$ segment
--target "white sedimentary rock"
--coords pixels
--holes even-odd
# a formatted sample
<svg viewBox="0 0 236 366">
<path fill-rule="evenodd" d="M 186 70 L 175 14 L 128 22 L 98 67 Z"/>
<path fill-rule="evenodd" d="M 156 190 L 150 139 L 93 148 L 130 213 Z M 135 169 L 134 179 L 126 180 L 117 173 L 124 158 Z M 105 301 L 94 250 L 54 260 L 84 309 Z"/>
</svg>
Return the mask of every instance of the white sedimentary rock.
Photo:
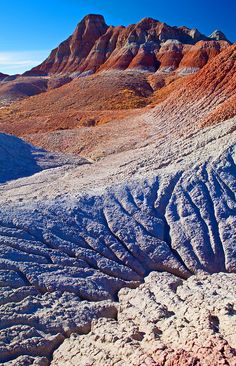
<svg viewBox="0 0 236 366">
<path fill-rule="evenodd" d="M 119 308 L 117 320 L 100 319 L 93 322 L 91 332 L 84 336 L 75 334 L 65 341 L 54 354 L 51 365 L 56 366 L 62 365 L 69 366 L 109 366 L 116 365 L 123 366 L 127 365 L 138 366 L 180 365 L 184 366 L 191 365 L 227 365 L 234 366 L 236 362 L 236 354 L 235 350 L 236 344 L 235 334 L 236 330 L 236 276 L 232 274 L 194 275 L 186 281 L 169 274 L 153 272 L 145 279 L 145 283 L 136 290 L 122 289 L 119 294 Z"/>
<path fill-rule="evenodd" d="M 235 160 L 235 119 L 176 140 L 171 138 L 157 141 L 154 136 L 148 143 L 135 150 L 112 155 L 93 163 L 83 159 L 48 153 L 31 147 L 12 137 L 2 135 L 0 141 L 5 158 L 0 161 L 2 182 L 0 192 L 0 363 L 12 365 L 49 365 L 53 353 L 63 342 L 66 352 L 63 362 L 73 365 L 67 345 L 72 347 L 76 357 L 87 357 L 88 347 L 91 341 L 92 360 L 97 351 L 99 356 L 86 365 L 112 365 L 109 357 L 117 358 L 117 365 L 141 365 L 153 365 L 153 352 L 159 349 L 157 356 L 163 357 L 163 349 L 174 354 L 177 349 L 190 352 L 190 356 L 183 353 L 179 357 L 196 357 L 198 344 L 184 346 L 187 337 L 187 344 L 199 333 L 201 349 L 209 333 L 212 326 L 212 349 L 216 349 L 221 334 L 228 352 L 235 346 L 229 324 L 234 324 L 233 290 L 235 285 L 235 274 L 221 274 L 203 278 L 203 288 L 197 284 L 199 273 L 235 272 L 236 257 L 235 236 L 236 193 Z M 101 320 L 92 326 L 93 331 L 90 335 L 65 341 L 72 333 L 83 334 L 89 332 L 93 319 L 112 317 L 112 321 Z M 116 356 L 109 356 L 114 350 L 104 349 L 108 341 L 114 342 L 113 334 L 122 348 Z M 123 288 L 137 288 L 148 274 L 155 271 L 146 284 L 134 290 L 123 290 L 119 293 L 120 307 L 116 302 L 118 292 Z M 213 306 L 218 300 L 223 312 L 232 311 L 232 318 L 220 314 L 220 309 L 213 310 Z M 59 364 L 63 353 L 60 347 L 54 358 L 54 364 Z M 144 354 L 150 356 L 149 361 L 134 362 Z M 217 289 L 218 281 L 220 294 L 208 296 L 213 288 Z M 8 172 L 6 160 L 11 158 L 12 165 Z M 128 301 L 130 295 L 133 301 L 130 306 L 121 304 Z M 100 336 L 104 329 L 104 340 L 100 348 Z M 220 322 L 220 332 L 215 332 L 219 326 L 217 316 Z M 227 297 L 227 304 L 223 304 L 223 297 Z M 134 351 L 132 338 L 137 343 Z M 174 285 L 169 287 L 168 281 L 173 281 Z M 119 322 L 115 321 L 119 309 Z"/>
</svg>

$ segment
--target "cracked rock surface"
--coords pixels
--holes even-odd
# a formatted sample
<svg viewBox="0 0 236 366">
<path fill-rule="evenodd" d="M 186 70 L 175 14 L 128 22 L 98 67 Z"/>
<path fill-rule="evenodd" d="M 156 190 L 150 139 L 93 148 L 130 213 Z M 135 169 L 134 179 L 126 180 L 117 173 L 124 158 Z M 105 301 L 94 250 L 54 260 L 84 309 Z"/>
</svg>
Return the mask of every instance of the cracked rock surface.
<svg viewBox="0 0 236 366">
<path fill-rule="evenodd" d="M 138 289 L 132 290 L 126 288 L 121 290 L 119 294 L 118 319 L 101 319 L 93 321 L 91 332 L 86 336 L 73 335 L 63 343 L 61 347 L 54 353 L 51 365 L 56 366 L 62 365 L 98 366 L 102 365 L 106 366 L 117 365 L 148 366 L 177 365 L 181 366 L 194 365 L 211 365 L 215 366 L 222 365 L 234 366 L 236 362 L 236 341 L 235 337 L 236 327 L 236 276 L 231 274 L 195 275 L 185 281 L 167 273 L 152 272 Z"/>
</svg>

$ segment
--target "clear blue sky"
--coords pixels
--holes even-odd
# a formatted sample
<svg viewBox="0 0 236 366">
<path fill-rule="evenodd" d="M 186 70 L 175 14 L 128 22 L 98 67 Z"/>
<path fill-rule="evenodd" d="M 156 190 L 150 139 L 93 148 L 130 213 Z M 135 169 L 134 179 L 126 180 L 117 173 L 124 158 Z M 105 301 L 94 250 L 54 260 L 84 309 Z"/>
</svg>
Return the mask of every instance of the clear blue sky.
<svg viewBox="0 0 236 366">
<path fill-rule="evenodd" d="M 51 49 L 56 47 L 59 43 L 70 35 L 81 18 L 90 13 L 103 14 L 107 23 L 114 25 L 125 25 L 136 22 L 145 17 L 151 17 L 172 25 L 194 27 L 198 28 L 202 33 L 209 35 L 214 29 L 221 29 L 231 41 L 236 42 L 236 0 L 147 0 L 83 0 L 5 0 L 1 2 L 0 23 L 0 72 L 13 73 L 22 72 L 41 62 L 47 55 Z"/>
</svg>

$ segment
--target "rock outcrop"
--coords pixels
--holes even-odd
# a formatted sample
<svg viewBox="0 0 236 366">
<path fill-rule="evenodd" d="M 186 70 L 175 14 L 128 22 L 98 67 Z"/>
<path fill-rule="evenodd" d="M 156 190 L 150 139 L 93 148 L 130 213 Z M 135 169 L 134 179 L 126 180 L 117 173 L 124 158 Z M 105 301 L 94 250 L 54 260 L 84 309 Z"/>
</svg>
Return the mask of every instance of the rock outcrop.
<svg viewBox="0 0 236 366">
<path fill-rule="evenodd" d="M 59 45 L 42 64 L 27 72 L 26 75 L 43 75 L 63 73 L 64 74 L 73 73 L 82 74 L 93 73 L 97 71 L 115 69 L 121 70 L 128 69 L 139 69 L 154 72 L 158 70 L 164 72 L 170 72 L 177 69 L 181 72 L 190 73 L 195 72 L 203 66 L 213 57 L 230 44 L 220 31 L 216 31 L 209 37 L 202 35 L 198 30 L 185 27 L 171 27 L 164 23 L 155 20 L 151 18 L 145 18 L 136 24 L 125 27 L 121 26 L 115 27 L 106 25 L 104 18 L 99 15 L 88 15 L 79 23 L 73 35 Z M 195 58 L 197 55 L 198 61 Z"/>
</svg>

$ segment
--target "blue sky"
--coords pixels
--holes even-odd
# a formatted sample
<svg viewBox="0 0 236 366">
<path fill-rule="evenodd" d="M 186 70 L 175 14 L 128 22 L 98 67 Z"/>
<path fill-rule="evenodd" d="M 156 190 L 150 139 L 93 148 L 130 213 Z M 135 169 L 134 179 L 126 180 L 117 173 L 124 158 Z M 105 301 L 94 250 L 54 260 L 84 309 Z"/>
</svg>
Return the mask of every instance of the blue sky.
<svg viewBox="0 0 236 366">
<path fill-rule="evenodd" d="M 216 29 L 222 30 L 230 40 L 236 42 L 236 24 L 235 20 L 236 8 L 236 0 L 161 0 L 121 0 L 117 1 L 105 0 L 16 0 L 5 0 L 1 2 L 0 23 L 0 71 L 11 74 L 24 71 L 38 64 L 47 56 L 51 49 L 56 47 L 59 43 L 70 35 L 81 18 L 90 13 L 104 14 L 107 24 L 124 25 L 137 22 L 144 17 L 152 17 L 171 25 L 195 27 L 207 35 Z"/>
</svg>

